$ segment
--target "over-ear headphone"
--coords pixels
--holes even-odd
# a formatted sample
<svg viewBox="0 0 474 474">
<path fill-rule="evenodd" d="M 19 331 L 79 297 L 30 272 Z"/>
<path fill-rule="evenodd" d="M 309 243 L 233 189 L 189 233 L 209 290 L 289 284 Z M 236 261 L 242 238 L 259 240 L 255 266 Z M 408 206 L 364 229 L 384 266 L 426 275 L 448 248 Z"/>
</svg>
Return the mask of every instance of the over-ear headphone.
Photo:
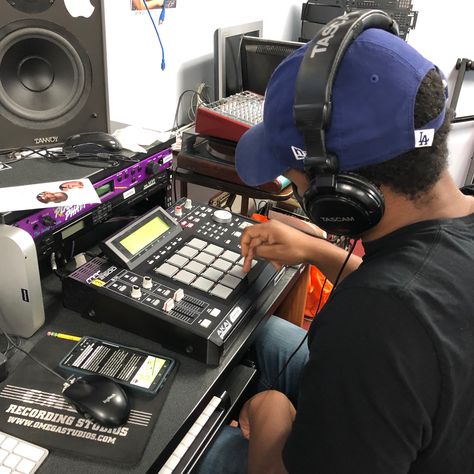
<svg viewBox="0 0 474 474">
<path fill-rule="evenodd" d="M 304 209 L 310 220 L 329 233 L 336 235 L 356 236 L 373 227 L 380 221 L 384 212 L 384 201 L 381 191 L 366 179 L 353 173 L 340 173 L 337 156 L 326 153 L 325 132 L 330 122 L 332 88 L 339 65 L 351 43 L 367 28 L 379 28 L 398 35 L 398 24 L 386 13 L 379 10 L 364 10 L 353 12 L 335 19 L 322 28 L 309 44 L 298 73 L 294 107 L 294 115 L 297 128 L 304 134 L 307 155 L 304 160 L 305 171 L 311 182 L 303 197 Z"/>
</svg>

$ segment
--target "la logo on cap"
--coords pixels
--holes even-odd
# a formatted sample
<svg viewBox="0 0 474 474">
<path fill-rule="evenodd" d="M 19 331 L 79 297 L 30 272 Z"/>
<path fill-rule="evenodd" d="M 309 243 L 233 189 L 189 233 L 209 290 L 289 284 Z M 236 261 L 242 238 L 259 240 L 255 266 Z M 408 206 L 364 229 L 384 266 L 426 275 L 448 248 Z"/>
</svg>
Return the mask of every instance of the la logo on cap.
<svg viewBox="0 0 474 474">
<path fill-rule="evenodd" d="M 431 147 L 433 143 L 434 136 L 435 130 L 433 129 L 425 129 L 423 130 L 415 130 L 415 148 L 427 147 Z"/>
</svg>

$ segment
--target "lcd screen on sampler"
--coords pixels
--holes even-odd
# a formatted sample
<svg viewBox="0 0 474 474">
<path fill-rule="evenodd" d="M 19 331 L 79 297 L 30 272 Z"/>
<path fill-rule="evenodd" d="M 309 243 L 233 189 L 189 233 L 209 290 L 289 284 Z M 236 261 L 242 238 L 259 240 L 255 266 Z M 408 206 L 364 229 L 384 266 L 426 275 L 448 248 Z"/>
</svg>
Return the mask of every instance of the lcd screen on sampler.
<svg viewBox="0 0 474 474">
<path fill-rule="evenodd" d="M 130 254 L 135 255 L 152 242 L 163 234 L 171 227 L 159 217 L 155 217 L 120 241 L 120 243 Z"/>
</svg>

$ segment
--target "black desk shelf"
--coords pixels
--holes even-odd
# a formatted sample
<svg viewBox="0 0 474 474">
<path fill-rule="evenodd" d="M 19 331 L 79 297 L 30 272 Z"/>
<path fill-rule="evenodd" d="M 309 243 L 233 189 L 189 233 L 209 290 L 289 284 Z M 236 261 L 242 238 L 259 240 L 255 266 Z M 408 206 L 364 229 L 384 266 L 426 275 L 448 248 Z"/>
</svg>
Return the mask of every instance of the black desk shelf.
<svg viewBox="0 0 474 474">
<path fill-rule="evenodd" d="M 240 361 L 248 348 L 258 328 L 267 317 L 275 312 L 299 279 L 304 267 L 288 269 L 268 297 L 258 303 L 255 313 L 241 330 L 240 334 L 223 357 L 220 366 L 212 367 L 183 355 L 174 353 L 164 348 L 160 344 L 103 323 L 99 324 L 83 318 L 62 306 L 60 280 L 54 275 L 50 275 L 43 280 L 43 290 L 47 323 L 33 337 L 24 342 L 23 348 L 29 349 L 49 331 L 57 331 L 79 335 L 91 335 L 175 357 L 179 361 L 180 365 L 140 463 L 134 466 L 124 466 L 75 457 L 60 451 L 52 451 L 37 473 L 64 473 L 66 468 L 69 474 L 89 472 L 104 474 L 157 472 L 167 457 L 180 442 L 182 433 L 186 431 L 197 418 L 204 407 L 214 395 L 219 395 L 224 389 L 230 393 L 231 405 L 225 415 L 218 421 L 212 433 L 202 441 L 201 448 L 207 444 L 235 406 L 253 375 L 253 369 L 240 365 Z M 9 368 L 11 372 L 25 355 L 17 353 L 9 360 Z M 197 460 L 200 454 L 200 450 L 191 456 L 189 467 Z"/>
</svg>

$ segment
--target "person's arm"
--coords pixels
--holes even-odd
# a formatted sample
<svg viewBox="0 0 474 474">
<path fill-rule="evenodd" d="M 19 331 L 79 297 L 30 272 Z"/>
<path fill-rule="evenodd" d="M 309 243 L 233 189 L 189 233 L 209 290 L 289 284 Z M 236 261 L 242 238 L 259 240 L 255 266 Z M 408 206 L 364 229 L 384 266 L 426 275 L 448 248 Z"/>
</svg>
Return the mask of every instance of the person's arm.
<svg viewBox="0 0 474 474">
<path fill-rule="evenodd" d="M 271 220 L 268 222 L 247 227 L 242 234 L 241 243 L 242 254 L 245 258 L 243 270 L 249 272 L 252 259 L 257 257 L 269 260 L 278 268 L 284 265 L 293 265 L 303 263 L 313 264 L 333 283 L 347 256 L 347 252 L 339 247 L 323 239 L 313 237 L 280 222 Z M 341 276 L 341 280 L 346 276 L 358 268 L 361 263 L 361 258 L 352 254 Z"/>
<path fill-rule="evenodd" d="M 287 474 L 282 459 L 282 451 L 292 426 L 296 411 L 289 399 L 283 393 L 273 390 L 269 390 L 257 394 L 245 403 L 240 413 L 239 422 L 243 435 L 249 440 L 248 463 L 248 474 Z"/>
</svg>

